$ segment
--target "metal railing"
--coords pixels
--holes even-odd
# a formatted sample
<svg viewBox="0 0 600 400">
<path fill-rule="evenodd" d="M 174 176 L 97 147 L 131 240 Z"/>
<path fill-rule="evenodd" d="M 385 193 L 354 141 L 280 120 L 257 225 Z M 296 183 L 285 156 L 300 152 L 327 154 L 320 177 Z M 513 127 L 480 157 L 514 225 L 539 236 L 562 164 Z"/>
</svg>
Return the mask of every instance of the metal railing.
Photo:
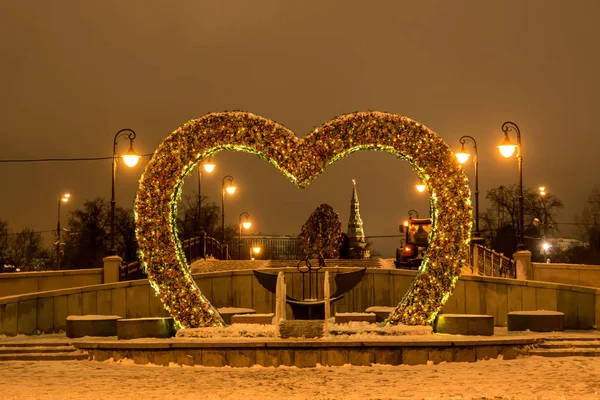
<svg viewBox="0 0 600 400">
<path fill-rule="evenodd" d="M 142 269 L 139 261 L 135 261 L 130 263 L 123 263 L 120 268 L 120 272 L 119 281 L 124 281 L 142 279 L 146 278 L 146 275 Z"/>
<path fill-rule="evenodd" d="M 182 241 L 182 247 L 186 256 L 186 260 L 190 263 L 204 257 L 210 257 L 218 259 L 230 259 L 225 249 L 226 247 L 214 238 L 206 236 L 204 239 L 205 243 L 203 243 L 203 236 L 199 236 Z M 203 245 L 205 246 L 203 250 Z"/>
<path fill-rule="evenodd" d="M 204 237 L 200 236 L 184 240 L 182 243 L 182 247 L 186 257 L 187 262 L 191 264 L 193 262 L 204 257 L 212 257 L 218 259 L 229 259 L 227 248 L 214 238 L 210 237 Z M 123 263 L 120 268 L 120 281 L 143 279 L 147 277 L 142 269 L 139 260 L 131 263 Z M 205 238 L 205 247 L 203 248 L 203 240 Z"/>
<path fill-rule="evenodd" d="M 472 264 L 473 268 L 479 275 L 486 276 L 503 277 L 516 279 L 516 267 L 513 259 L 510 258 L 478 244 L 474 244 L 472 251 Z"/>
</svg>

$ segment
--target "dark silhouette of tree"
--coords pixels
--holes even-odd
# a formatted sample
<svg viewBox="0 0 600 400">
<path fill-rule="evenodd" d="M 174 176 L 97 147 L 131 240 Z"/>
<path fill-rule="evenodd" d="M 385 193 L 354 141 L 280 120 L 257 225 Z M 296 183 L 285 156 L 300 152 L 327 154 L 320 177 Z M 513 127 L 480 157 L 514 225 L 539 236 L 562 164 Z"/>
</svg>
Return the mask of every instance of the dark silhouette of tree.
<svg viewBox="0 0 600 400">
<path fill-rule="evenodd" d="M 137 253 L 138 247 L 135 232 L 135 222 L 133 210 L 128 210 L 118 207 L 115 210 L 115 227 L 116 245 L 118 253 L 123 259 L 123 262 L 130 263 L 138 260 Z"/>
<path fill-rule="evenodd" d="M 65 247 L 65 255 L 63 259 L 63 266 L 74 269 L 91 268 L 97 268 L 102 267 L 103 263 L 102 258 L 107 256 L 110 244 L 110 203 L 101 197 L 94 200 L 85 201 L 82 209 L 71 211 L 68 223 L 70 234 L 66 234 Z"/>
<path fill-rule="evenodd" d="M 198 208 L 198 198 L 197 194 L 193 194 L 184 196 L 178 205 L 178 211 L 177 226 L 178 236 L 181 241 L 197 236 L 200 226 Z M 209 202 L 207 196 L 202 196 L 202 227 L 208 236 L 216 238 L 220 241 L 221 233 L 221 209 L 215 202 Z M 236 231 L 235 227 L 230 228 L 228 233 L 228 228 L 226 225 L 226 238 L 231 236 Z"/>
<path fill-rule="evenodd" d="M 342 259 L 349 259 L 350 257 L 350 247 L 349 238 L 346 233 L 342 233 L 342 238 L 339 253 L 339 258 Z"/>
<path fill-rule="evenodd" d="M 326 204 L 321 204 L 310 216 L 306 223 L 302 227 L 299 237 L 299 245 L 306 258 L 316 254 L 319 260 L 319 265 L 324 265 L 324 258 L 338 258 L 340 246 L 343 239 L 341 222 L 338 214 L 334 211 L 332 207 Z"/>
<path fill-rule="evenodd" d="M 25 228 L 19 232 L 10 232 L 7 221 L 0 220 L 0 271 L 3 271 L 5 265 L 10 267 L 11 272 L 17 269 L 21 271 L 32 271 L 43 270 L 50 261 L 50 256 L 47 250 L 43 248 L 43 242 L 41 234 L 36 232 L 29 228 Z"/>
<path fill-rule="evenodd" d="M 9 235 L 8 222 L 4 220 L 0 220 L 0 268 L 3 268 L 4 264 L 8 264 L 9 240 Z"/>
<path fill-rule="evenodd" d="M 595 186 L 592 190 L 580 214 L 575 217 L 580 233 L 580 237 L 582 241 L 589 245 L 579 249 L 580 257 L 588 264 L 600 264 L 600 187 Z"/>
<path fill-rule="evenodd" d="M 21 269 L 21 271 L 38 270 L 45 268 L 46 263 L 50 261 L 48 256 L 48 252 L 44 250 L 42 237 L 40 233 L 35 232 L 29 228 L 25 228 L 21 232 L 11 235 L 9 258 L 12 265 Z"/>
<path fill-rule="evenodd" d="M 518 185 L 502 186 L 488 191 L 486 197 L 491 203 L 487 210 L 481 216 L 483 223 L 482 233 L 487 244 L 497 251 L 510 256 L 514 253 L 518 244 L 520 211 L 518 197 Z M 534 259 L 539 257 L 539 249 L 542 236 L 549 237 L 554 236 L 558 230 L 556 226 L 556 219 L 558 212 L 564 208 L 563 203 L 555 196 L 547 192 L 543 197 L 537 192 L 529 188 L 523 187 L 524 216 L 525 228 L 524 232 L 526 248 L 534 253 Z"/>
</svg>

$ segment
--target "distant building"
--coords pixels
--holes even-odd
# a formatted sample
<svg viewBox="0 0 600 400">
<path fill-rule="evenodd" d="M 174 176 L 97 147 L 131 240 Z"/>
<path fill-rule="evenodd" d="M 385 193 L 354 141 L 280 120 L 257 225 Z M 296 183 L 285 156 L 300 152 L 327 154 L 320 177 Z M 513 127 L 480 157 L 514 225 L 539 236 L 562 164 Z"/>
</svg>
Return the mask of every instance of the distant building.
<svg viewBox="0 0 600 400">
<path fill-rule="evenodd" d="M 363 228 L 363 223 L 360 215 L 358 195 L 356 186 L 356 182 L 353 178 L 353 190 L 350 205 L 350 214 L 347 233 L 349 245 L 349 259 L 370 259 L 370 250 L 367 249 L 367 245 Z"/>
</svg>

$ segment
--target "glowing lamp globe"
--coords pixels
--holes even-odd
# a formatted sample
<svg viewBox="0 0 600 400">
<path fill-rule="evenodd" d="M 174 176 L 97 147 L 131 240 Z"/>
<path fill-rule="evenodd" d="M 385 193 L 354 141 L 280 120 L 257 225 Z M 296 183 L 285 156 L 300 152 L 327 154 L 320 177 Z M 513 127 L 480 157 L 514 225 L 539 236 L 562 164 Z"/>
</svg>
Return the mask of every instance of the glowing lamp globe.
<svg viewBox="0 0 600 400">
<path fill-rule="evenodd" d="M 243 228 L 245 229 L 249 229 L 252 225 L 253 224 L 249 221 L 246 221 L 242 223 Z"/>
<path fill-rule="evenodd" d="M 69 201 L 71 195 L 69 194 L 71 193 L 66 193 L 61 197 L 61 201 L 66 203 L 67 202 Z"/>
<path fill-rule="evenodd" d="M 227 193 L 230 194 L 234 194 L 236 190 L 236 187 L 234 186 L 228 186 L 226 189 Z"/>
<path fill-rule="evenodd" d="M 517 147 L 518 146 L 513 143 L 512 143 L 508 137 L 509 136 L 506 136 L 504 141 L 501 145 L 497 146 L 500 152 L 503 157 L 507 158 L 511 157 L 514 153 Z"/>
<path fill-rule="evenodd" d="M 546 251 L 552 246 L 548 243 L 546 242 L 545 241 L 542 245 L 543 250 Z"/>
<path fill-rule="evenodd" d="M 470 154 L 465 152 L 461 150 L 461 152 L 455 153 L 455 157 L 456 156 L 458 161 L 460 164 L 464 164 L 469 160 L 470 156 Z"/>
<path fill-rule="evenodd" d="M 206 172 L 210 173 L 214 171 L 216 165 L 210 162 L 206 162 L 208 163 L 203 164 L 203 168 Z"/>
<path fill-rule="evenodd" d="M 138 162 L 140 158 L 140 156 L 134 151 L 133 146 L 130 146 L 129 150 L 122 157 L 125 164 L 129 167 L 134 167 Z"/>
<path fill-rule="evenodd" d="M 426 188 L 425 184 L 424 184 L 421 180 L 416 186 L 417 191 L 420 192 L 424 192 Z"/>
<path fill-rule="evenodd" d="M 253 247 L 252 249 L 253 253 L 257 254 L 260 253 L 261 249 L 261 247 Z"/>
</svg>

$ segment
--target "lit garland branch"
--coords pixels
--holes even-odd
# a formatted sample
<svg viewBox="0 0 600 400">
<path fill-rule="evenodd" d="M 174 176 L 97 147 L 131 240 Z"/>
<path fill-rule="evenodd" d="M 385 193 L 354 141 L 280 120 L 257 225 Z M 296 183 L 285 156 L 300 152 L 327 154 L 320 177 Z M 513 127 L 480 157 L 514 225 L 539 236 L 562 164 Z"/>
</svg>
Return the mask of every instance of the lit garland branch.
<svg viewBox="0 0 600 400">
<path fill-rule="evenodd" d="M 470 195 L 467 179 L 451 150 L 437 134 L 417 122 L 399 115 L 377 112 L 362 112 L 344 115 L 332 120 L 300 139 L 292 131 L 270 120 L 245 112 L 210 113 L 187 123 L 175 131 L 161 143 L 148 164 L 140 182 L 135 205 L 136 230 L 142 263 L 151 284 L 165 307 L 181 327 L 223 326 L 223 319 L 201 292 L 192 277 L 176 232 L 176 208 L 184 179 L 202 159 L 222 150 L 232 150 L 252 153 L 268 161 L 300 187 L 305 187 L 332 163 L 358 150 L 386 151 L 408 161 L 429 189 L 433 223 L 431 240 L 419 272 L 405 295 L 386 322 L 390 324 L 402 323 L 412 325 L 431 323 L 453 290 L 463 264 L 467 261 L 472 221 Z"/>
</svg>

